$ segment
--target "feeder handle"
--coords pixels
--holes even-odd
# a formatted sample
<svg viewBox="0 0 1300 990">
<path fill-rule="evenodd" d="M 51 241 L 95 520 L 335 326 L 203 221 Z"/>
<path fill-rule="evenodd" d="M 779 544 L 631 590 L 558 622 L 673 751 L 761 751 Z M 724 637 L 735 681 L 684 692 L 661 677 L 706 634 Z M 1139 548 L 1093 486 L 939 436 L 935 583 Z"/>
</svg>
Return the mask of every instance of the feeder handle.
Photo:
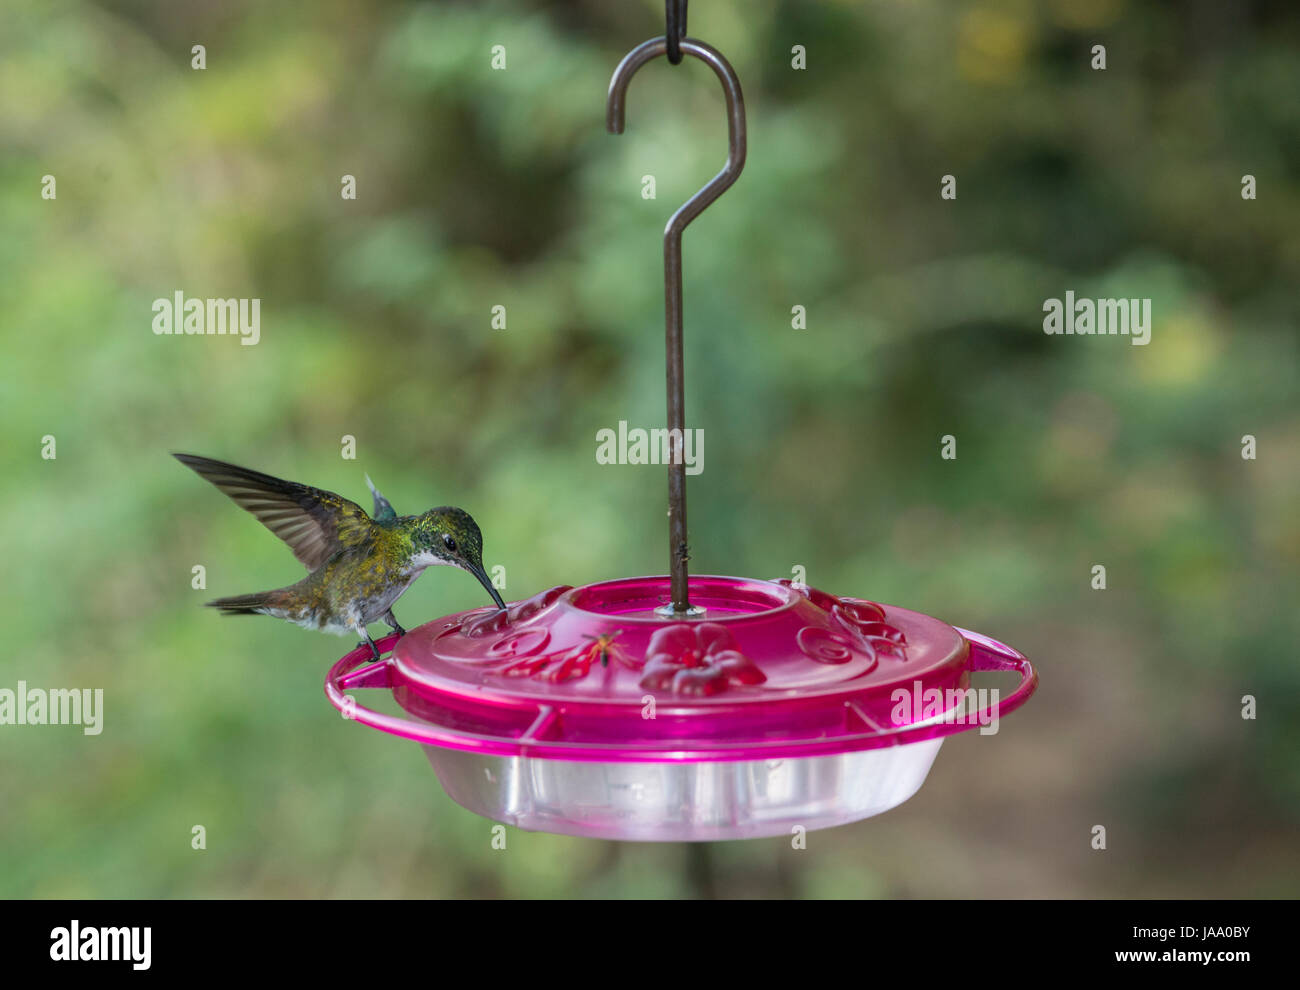
<svg viewBox="0 0 1300 990">
<path fill-rule="evenodd" d="M 556 717 L 554 710 L 546 705 L 524 705 L 533 723 L 517 738 L 481 736 L 450 730 L 430 722 L 385 714 L 361 705 L 348 692 L 354 689 L 384 689 L 393 687 L 391 659 L 373 661 L 368 646 L 362 645 L 348 653 L 332 666 L 325 680 L 325 693 L 330 702 L 345 718 L 397 736 L 425 744 L 479 752 L 492 755 L 514 755 L 514 748 L 543 735 Z M 401 638 L 396 633 L 375 642 L 381 654 L 387 654 Z"/>
<path fill-rule="evenodd" d="M 1020 675 L 1020 682 L 1010 694 L 999 700 L 996 706 L 996 715 L 1000 718 L 1021 706 L 1037 690 L 1038 674 L 1029 660 L 1015 649 L 982 634 L 954 626 L 970 645 L 967 669 L 971 671 L 1013 671 Z"/>
<path fill-rule="evenodd" d="M 371 657 L 368 646 L 363 645 L 349 652 L 332 666 L 325 680 L 325 692 L 332 705 L 342 713 L 343 717 L 385 732 L 425 744 L 446 745 L 463 744 L 457 734 L 448 732 L 430 723 L 382 713 L 359 704 L 348 692 L 354 689 L 387 688 L 393 686 L 390 677 L 391 665 L 388 658 L 366 663 Z M 376 648 L 383 654 L 387 654 L 400 638 L 395 633 L 376 642 Z"/>
</svg>

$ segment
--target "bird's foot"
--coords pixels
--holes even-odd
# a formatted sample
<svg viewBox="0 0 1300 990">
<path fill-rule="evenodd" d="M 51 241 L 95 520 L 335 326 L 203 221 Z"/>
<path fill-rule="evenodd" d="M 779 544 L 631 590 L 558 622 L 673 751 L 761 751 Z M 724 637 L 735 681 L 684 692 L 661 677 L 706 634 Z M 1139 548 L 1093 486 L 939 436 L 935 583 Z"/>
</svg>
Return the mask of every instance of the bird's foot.
<svg viewBox="0 0 1300 990">
<path fill-rule="evenodd" d="M 386 624 L 400 637 L 404 637 L 407 632 L 398 622 L 390 609 L 381 619 Z"/>
</svg>

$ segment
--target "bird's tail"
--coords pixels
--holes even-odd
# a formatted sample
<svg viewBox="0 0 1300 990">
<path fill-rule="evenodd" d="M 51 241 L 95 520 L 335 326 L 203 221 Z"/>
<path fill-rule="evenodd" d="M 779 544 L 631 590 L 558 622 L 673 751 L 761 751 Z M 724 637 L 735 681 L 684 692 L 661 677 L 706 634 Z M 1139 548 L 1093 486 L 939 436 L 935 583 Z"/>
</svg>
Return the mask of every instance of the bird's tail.
<svg viewBox="0 0 1300 990">
<path fill-rule="evenodd" d="M 284 608 L 285 588 L 276 590 L 221 598 L 205 603 L 210 607 L 218 608 L 227 615 L 259 614 Z"/>
</svg>

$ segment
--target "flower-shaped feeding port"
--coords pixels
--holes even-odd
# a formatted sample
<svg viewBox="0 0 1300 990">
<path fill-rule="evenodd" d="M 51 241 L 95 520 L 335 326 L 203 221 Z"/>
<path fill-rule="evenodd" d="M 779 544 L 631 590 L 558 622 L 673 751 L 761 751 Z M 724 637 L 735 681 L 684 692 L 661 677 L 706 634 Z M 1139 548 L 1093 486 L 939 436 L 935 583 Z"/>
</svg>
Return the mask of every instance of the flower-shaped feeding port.
<svg viewBox="0 0 1300 990">
<path fill-rule="evenodd" d="M 523 659 L 509 664 L 495 672 L 507 677 L 534 677 L 553 682 L 560 682 L 576 678 L 586 677 L 599 659 L 601 668 L 607 668 L 611 659 L 632 669 L 639 668 L 615 642 L 622 630 L 616 630 L 612 633 L 585 636 L 592 642 L 563 652 Z"/>
<path fill-rule="evenodd" d="M 459 625 L 459 631 L 466 636 L 474 639 L 505 633 L 548 609 L 570 586 L 561 585 L 544 591 L 528 599 L 509 605 L 505 610 L 491 609 L 474 610 Z"/>
<path fill-rule="evenodd" d="M 860 599 L 840 598 L 788 579 L 781 579 L 774 582 L 799 593 L 833 616 L 843 635 L 832 634 L 811 628 L 799 637 L 799 648 L 812 659 L 828 663 L 842 663 L 850 657 L 844 646 L 846 637 L 856 646 L 899 661 L 906 661 L 906 638 L 902 631 L 886 622 L 884 608 L 876 603 Z"/>
<path fill-rule="evenodd" d="M 670 690 L 679 695 L 712 695 L 727 689 L 730 685 L 753 685 L 762 683 L 767 679 L 755 663 L 741 653 L 735 639 L 725 626 L 715 623 L 704 622 L 696 624 L 680 623 L 657 630 L 650 640 L 644 672 L 638 684 L 650 691 Z"/>
</svg>

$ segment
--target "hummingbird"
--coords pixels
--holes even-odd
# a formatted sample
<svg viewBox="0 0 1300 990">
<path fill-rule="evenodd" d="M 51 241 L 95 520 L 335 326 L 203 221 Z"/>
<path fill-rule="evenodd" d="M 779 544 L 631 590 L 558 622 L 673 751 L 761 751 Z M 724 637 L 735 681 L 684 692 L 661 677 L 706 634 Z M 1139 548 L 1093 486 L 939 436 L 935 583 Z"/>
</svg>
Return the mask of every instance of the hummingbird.
<svg viewBox="0 0 1300 990">
<path fill-rule="evenodd" d="M 355 633 L 377 661 L 381 656 L 366 626 L 381 619 L 400 636 L 406 634 L 392 612 L 393 604 L 429 565 L 453 565 L 474 574 L 501 610 L 506 607 L 482 566 L 482 533 L 472 517 L 460 508 L 443 506 L 415 516 L 398 516 L 390 503 L 366 477 L 374 502 L 373 516 L 340 495 L 197 455 L 173 453 L 178 460 L 205 478 L 280 537 L 310 573 L 296 584 L 270 591 L 216 599 L 206 604 L 228 615 L 265 614 L 281 618 L 303 627 L 341 635 Z"/>
</svg>

